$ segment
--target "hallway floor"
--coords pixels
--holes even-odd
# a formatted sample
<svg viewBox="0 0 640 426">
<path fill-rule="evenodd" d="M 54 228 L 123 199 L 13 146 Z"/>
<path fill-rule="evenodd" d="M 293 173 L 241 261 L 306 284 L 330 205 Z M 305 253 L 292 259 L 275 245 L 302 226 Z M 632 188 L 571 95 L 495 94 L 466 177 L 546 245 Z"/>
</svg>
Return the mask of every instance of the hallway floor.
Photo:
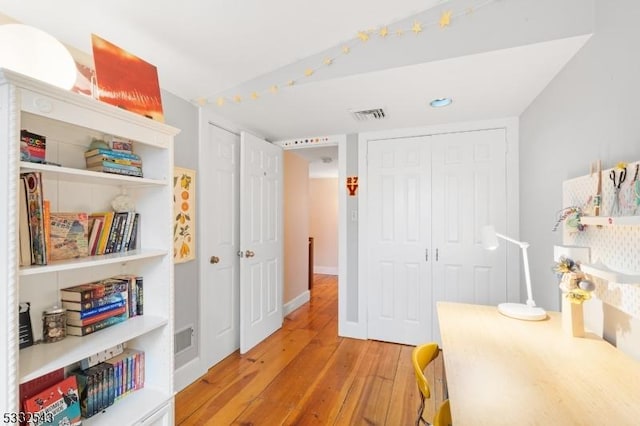
<svg viewBox="0 0 640 426">
<path fill-rule="evenodd" d="M 310 302 L 290 314 L 286 317 L 282 328 L 244 355 L 235 352 L 213 367 L 207 373 L 176 396 L 176 425 L 188 425 L 409 425 L 414 424 L 419 397 L 411 365 L 411 346 L 374 341 L 338 337 L 338 299 L 337 276 L 315 275 Z M 434 406 L 441 401 L 440 386 L 435 386 L 434 395 L 425 411 L 425 418 L 430 419 Z M 432 383 L 439 384 L 442 371 L 441 362 L 426 371 Z"/>
</svg>

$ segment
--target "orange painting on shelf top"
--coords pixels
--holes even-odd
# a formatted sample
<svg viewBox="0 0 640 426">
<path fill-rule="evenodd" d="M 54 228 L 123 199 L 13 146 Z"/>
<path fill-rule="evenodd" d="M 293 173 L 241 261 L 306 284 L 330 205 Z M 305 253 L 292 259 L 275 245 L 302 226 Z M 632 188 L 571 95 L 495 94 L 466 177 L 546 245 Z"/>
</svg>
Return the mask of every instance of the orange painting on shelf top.
<svg viewBox="0 0 640 426">
<path fill-rule="evenodd" d="M 156 67 L 133 55 L 92 33 L 92 43 L 98 92 L 98 97 L 102 101 L 139 114 L 158 121 L 164 122 L 164 118 L 158 76 Z"/>
</svg>

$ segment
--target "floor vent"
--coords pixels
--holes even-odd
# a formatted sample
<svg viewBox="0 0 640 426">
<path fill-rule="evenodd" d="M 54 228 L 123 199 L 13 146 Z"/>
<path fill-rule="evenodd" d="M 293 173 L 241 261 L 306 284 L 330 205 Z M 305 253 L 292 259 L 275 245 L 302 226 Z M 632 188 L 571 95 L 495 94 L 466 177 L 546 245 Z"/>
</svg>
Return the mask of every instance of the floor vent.
<svg viewBox="0 0 640 426">
<path fill-rule="evenodd" d="M 194 327 L 190 326 L 186 328 L 175 333 L 174 338 L 174 350 L 175 354 L 179 353 L 191 347 L 193 345 Z"/>
<path fill-rule="evenodd" d="M 372 109 L 354 110 L 350 111 L 355 120 L 360 121 L 383 120 L 387 115 L 383 108 L 370 108 Z"/>
</svg>

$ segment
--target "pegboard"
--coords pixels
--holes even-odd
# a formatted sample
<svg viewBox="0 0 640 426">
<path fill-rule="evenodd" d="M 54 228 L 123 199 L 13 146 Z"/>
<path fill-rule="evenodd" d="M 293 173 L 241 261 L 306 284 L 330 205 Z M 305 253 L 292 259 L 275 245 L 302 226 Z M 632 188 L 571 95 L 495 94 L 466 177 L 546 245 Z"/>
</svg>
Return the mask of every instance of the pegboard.
<svg viewBox="0 0 640 426">
<path fill-rule="evenodd" d="M 564 224 L 563 225 L 563 244 L 590 247 L 591 255 L 591 264 L 601 262 L 611 269 L 626 274 L 639 276 L 637 284 L 621 284 L 594 277 L 596 285 L 595 296 L 605 302 L 636 318 L 640 318 L 640 225 L 607 225 L 603 226 L 589 225 L 581 232 Z M 634 179 L 636 172 L 636 167 L 640 162 L 628 163 L 626 180 L 620 185 L 619 210 L 613 211 L 615 200 L 614 184 L 609 178 L 612 169 L 602 170 L 602 199 L 600 216 L 640 216 L 640 208 L 636 206 L 636 199 Z M 597 188 L 597 173 L 568 180 L 563 183 L 563 207 L 576 206 L 582 208 L 585 215 L 594 215 L 593 198 Z"/>
</svg>

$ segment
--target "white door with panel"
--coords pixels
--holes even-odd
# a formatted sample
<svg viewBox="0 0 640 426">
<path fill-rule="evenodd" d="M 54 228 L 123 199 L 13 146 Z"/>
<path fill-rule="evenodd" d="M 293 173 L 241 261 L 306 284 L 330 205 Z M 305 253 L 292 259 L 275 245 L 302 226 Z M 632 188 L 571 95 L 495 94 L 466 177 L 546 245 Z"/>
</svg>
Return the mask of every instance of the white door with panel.
<svg viewBox="0 0 640 426">
<path fill-rule="evenodd" d="M 427 136 L 401 139 L 368 141 L 368 162 L 368 249 L 369 262 L 368 275 L 368 336 L 373 339 L 406 343 L 424 341 L 425 331 L 431 328 L 431 316 L 425 307 L 431 304 L 431 291 L 430 287 L 431 265 L 428 261 L 430 240 L 431 190 L 430 174 L 431 154 Z"/>
<path fill-rule="evenodd" d="M 432 289 L 433 339 L 440 342 L 440 336 L 435 301 L 446 301 L 494 305 L 507 301 L 506 270 L 506 250 L 490 251 L 483 249 L 481 241 L 481 228 L 490 223 L 503 232 L 506 228 L 506 136 L 504 128 L 489 130 L 451 133 L 432 136 L 432 247 L 436 250 L 432 270 Z"/>
<path fill-rule="evenodd" d="M 240 245 L 241 249 L 240 270 L 241 281 L 240 286 L 240 352 L 244 353 L 282 326 L 283 318 L 283 193 L 283 156 L 281 148 L 242 131 L 241 135 L 240 226 Z"/>
<path fill-rule="evenodd" d="M 481 226 L 491 222 L 500 230 L 506 225 L 505 133 L 503 129 L 369 141 L 367 145 L 367 185 L 368 291 L 368 338 L 410 344 L 440 339 L 435 306 L 438 300 L 491 304 L 506 300 L 506 264 L 504 252 L 492 253 L 483 250 L 479 239 Z"/>
<path fill-rule="evenodd" d="M 200 145 L 200 173 L 201 181 L 199 185 L 202 205 L 200 221 L 200 242 L 201 294 L 200 303 L 202 356 L 205 370 L 220 361 L 239 347 L 239 317 L 240 313 L 239 298 L 239 258 L 237 254 L 239 247 L 239 162 L 240 139 L 238 135 L 207 122 L 203 130 L 204 143 Z"/>
</svg>

